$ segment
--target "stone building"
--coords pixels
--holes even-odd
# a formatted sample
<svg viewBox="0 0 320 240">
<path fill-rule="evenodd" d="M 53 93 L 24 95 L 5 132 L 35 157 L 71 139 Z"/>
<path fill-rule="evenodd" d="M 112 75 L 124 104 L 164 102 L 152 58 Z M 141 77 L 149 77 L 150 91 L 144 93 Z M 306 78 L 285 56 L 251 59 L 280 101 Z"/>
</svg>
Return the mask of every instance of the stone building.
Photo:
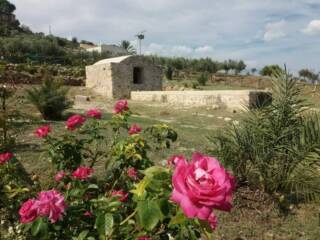
<svg viewBox="0 0 320 240">
<path fill-rule="evenodd" d="M 86 66 L 86 87 L 90 88 L 101 95 L 112 99 L 131 98 L 131 91 L 158 91 L 162 90 L 162 68 L 156 65 L 150 60 L 142 56 L 125 56 L 121 57 L 113 58 L 102 60 L 90 66 Z"/>
<path fill-rule="evenodd" d="M 116 45 L 112 44 L 102 44 L 102 45 L 90 47 L 85 49 L 88 52 L 92 52 L 105 53 L 109 53 L 113 56 L 126 55 L 128 55 L 128 51 L 125 49 Z"/>
</svg>

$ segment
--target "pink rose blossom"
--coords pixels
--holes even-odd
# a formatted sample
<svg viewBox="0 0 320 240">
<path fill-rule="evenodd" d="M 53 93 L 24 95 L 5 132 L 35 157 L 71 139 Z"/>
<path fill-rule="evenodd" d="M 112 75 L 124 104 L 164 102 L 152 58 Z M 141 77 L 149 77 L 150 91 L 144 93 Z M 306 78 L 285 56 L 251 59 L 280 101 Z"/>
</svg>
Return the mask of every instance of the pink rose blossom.
<svg viewBox="0 0 320 240">
<path fill-rule="evenodd" d="M 88 167 L 82 166 L 78 167 L 73 173 L 72 176 L 77 179 L 82 180 L 84 180 L 88 178 L 92 175 L 93 171 L 93 169 Z"/>
<path fill-rule="evenodd" d="M 216 222 L 211 214 L 213 209 L 217 209 L 225 211 L 230 211 L 232 206 L 231 203 L 232 197 L 232 193 L 235 188 L 235 181 L 234 177 L 230 175 L 216 159 L 208 156 L 204 156 L 199 153 L 194 153 L 192 157 L 192 161 L 190 164 L 185 160 L 179 160 L 174 171 L 172 181 L 174 190 L 170 199 L 178 204 L 179 204 L 186 216 L 190 218 L 196 217 L 202 220 L 209 220 L 212 225 Z"/>
<path fill-rule="evenodd" d="M 13 154 L 9 152 L 5 152 L 5 153 L 0 154 L 0 165 L 5 163 L 12 159 L 14 156 Z"/>
<path fill-rule="evenodd" d="M 128 133 L 129 135 L 133 135 L 141 132 L 142 128 L 138 125 L 137 124 L 133 124 L 130 128 Z"/>
<path fill-rule="evenodd" d="M 119 201 L 121 202 L 125 202 L 126 201 L 128 197 L 128 193 L 126 193 L 122 190 L 116 190 L 112 191 L 111 195 L 113 196 L 117 196 L 119 197 Z"/>
<path fill-rule="evenodd" d="M 30 199 L 23 203 L 19 211 L 20 218 L 20 222 L 24 224 L 27 223 L 32 222 L 36 219 L 38 215 L 37 214 L 37 201 L 33 199 Z"/>
<path fill-rule="evenodd" d="M 147 236 L 140 236 L 142 237 L 138 237 L 137 240 L 151 240 L 151 238 Z"/>
<path fill-rule="evenodd" d="M 82 116 L 78 114 L 72 116 L 67 120 L 66 125 L 68 130 L 72 131 L 76 129 L 77 127 L 81 127 L 85 121 L 85 118 Z"/>
<path fill-rule="evenodd" d="M 119 100 L 115 105 L 113 111 L 114 114 L 118 114 L 129 110 L 128 104 L 127 100 Z"/>
<path fill-rule="evenodd" d="M 212 212 L 208 219 L 208 221 L 212 230 L 215 230 L 217 226 L 218 222 L 217 218 L 213 212 Z"/>
<path fill-rule="evenodd" d="M 51 131 L 51 127 L 48 125 L 46 125 L 41 127 L 37 129 L 36 129 L 35 133 L 38 138 L 45 138 Z"/>
<path fill-rule="evenodd" d="M 128 176 L 134 179 L 138 178 L 137 177 L 137 170 L 136 172 L 135 168 L 129 168 L 127 171 Z"/>
<path fill-rule="evenodd" d="M 63 171 L 59 171 L 55 176 L 54 178 L 56 182 L 60 182 L 66 175 L 67 174 Z"/>
<path fill-rule="evenodd" d="M 102 112 L 100 110 L 96 109 L 92 109 L 86 112 L 86 114 L 87 117 L 93 117 L 91 118 L 101 119 L 102 117 Z"/>
<path fill-rule="evenodd" d="M 185 157 L 182 155 L 174 155 L 170 157 L 167 161 L 167 166 L 170 167 L 177 164 L 180 160 L 184 160 L 185 162 Z"/>
<path fill-rule="evenodd" d="M 67 207 L 64 200 L 64 196 L 55 190 L 51 190 L 49 191 L 45 191 L 41 192 L 38 194 L 37 205 L 38 215 L 42 217 L 47 217 L 50 219 L 51 223 L 54 223 L 62 219 L 63 215 L 64 212 Z"/>
<path fill-rule="evenodd" d="M 89 217 L 93 216 L 92 212 L 88 211 L 87 210 L 84 214 L 84 216 Z"/>
</svg>

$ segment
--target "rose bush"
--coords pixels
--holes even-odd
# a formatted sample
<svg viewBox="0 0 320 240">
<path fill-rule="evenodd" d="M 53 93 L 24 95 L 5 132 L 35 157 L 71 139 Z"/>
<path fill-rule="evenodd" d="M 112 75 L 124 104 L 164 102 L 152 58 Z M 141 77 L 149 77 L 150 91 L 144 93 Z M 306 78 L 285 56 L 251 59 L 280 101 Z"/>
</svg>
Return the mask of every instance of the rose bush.
<svg viewBox="0 0 320 240">
<path fill-rule="evenodd" d="M 56 171 L 53 177 L 53 190 L 43 191 L 25 199 L 18 212 L 25 236 L 29 239 L 82 239 L 86 240 L 101 239 L 198 239 L 202 236 L 208 236 L 216 228 L 218 220 L 213 211 L 218 210 L 229 211 L 231 207 L 231 199 L 235 184 L 234 179 L 215 158 L 194 153 L 191 162 L 181 155 L 169 157 L 165 166 L 157 166 L 149 157 L 148 153 L 170 147 L 177 138 L 176 132 L 167 125 L 159 124 L 143 129 L 137 125 L 131 125 L 127 122 L 131 114 L 127 101 L 121 100 L 115 105 L 113 118 L 107 121 L 100 118 L 101 114 L 97 114 L 96 110 L 89 111 L 83 116 L 78 114 L 69 118 L 66 123 L 68 131 L 63 132 L 59 137 L 52 137 L 45 128 L 41 128 L 41 137 L 47 145 L 48 157 Z M 93 170 L 98 162 L 105 164 L 104 176 L 98 178 Z"/>
</svg>

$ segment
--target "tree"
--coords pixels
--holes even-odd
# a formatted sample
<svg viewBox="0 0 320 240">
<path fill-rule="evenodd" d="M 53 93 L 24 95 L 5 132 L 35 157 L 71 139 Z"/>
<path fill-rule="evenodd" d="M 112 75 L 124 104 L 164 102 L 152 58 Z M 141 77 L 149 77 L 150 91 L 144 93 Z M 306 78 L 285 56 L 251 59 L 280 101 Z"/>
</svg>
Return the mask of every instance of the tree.
<svg viewBox="0 0 320 240">
<path fill-rule="evenodd" d="M 224 61 L 222 65 L 223 70 L 224 70 L 226 75 L 228 75 L 229 72 L 231 68 L 230 64 L 230 60 L 228 61 Z"/>
<path fill-rule="evenodd" d="M 242 71 L 246 69 L 247 65 L 245 64 L 243 60 L 241 60 L 236 64 L 235 68 L 236 74 L 238 74 L 242 72 Z"/>
<path fill-rule="evenodd" d="M 27 96 L 29 100 L 38 110 L 42 114 L 43 119 L 48 120 L 60 120 L 64 111 L 72 106 L 72 102 L 67 99 L 68 89 L 63 87 L 62 83 L 54 80 L 51 75 L 46 72 L 43 79 L 43 83 L 40 88 L 34 88 L 27 90 Z"/>
<path fill-rule="evenodd" d="M 252 75 L 254 75 L 257 71 L 257 69 L 256 68 L 252 68 L 251 71 Z"/>
<path fill-rule="evenodd" d="M 125 40 L 121 41 L 121 42 L 119 46 L 126 50 L 129 54 L 136 54 L 136 49 L 132 46 L 130 42 L 126 40 Z"/>
<path fill-rule="evenodd" d="M 6 0 L 0 0 L 0 12 L 3 13 L 8 14 L 12 14 L 16 9 L 15 5 Z"/>
<path fill-rule="evenodd" d="M 167 79 L 168 80 L 172 80 L 173 74 L 173 68 L 169 65 L 170 66 L 166 66 L 165 71 L 165 75 Z"/>
<path fill-rule="evenodd" d="M 261 108 L 248 112 L 239 125 L 228 128 L 209 139 L 214 146 L 214 155 L 223 160 L 227 167 L 231 167 L 237 179 L 239 185 L 246 184 L 254 188 L 259 188 L 273 196 L 280 195 L 285 200 L 282 204 L 288 201 L 294 202 L 304 200 L 309 201 L 311 200 L 318 201 L 320 196 L 320 173 L 318 167 L 320 164 L 320 136 L 319 132 L 320 124 L 318 115 L 309 113 L 305 114 L 308 103 L 301 98 L 301 90 L 298 83 L 292 76 L 281 69 L 280 71 L 272 73 L 271 81 L 272 83 L 272 101 L 269 105 L 265 105 Z"/>
<path fill-rule="evenodd" d="M 199 85 L 204 86 L 205 86 L 209 79 L 208 73 L 206 72 L 204 73 L 202 73 L 197 79 L 197 80 L 199 84 Z"/>
<path fill-rule="evenodd" d="M 278 65 L 268 65 L 264 67 L 260 72 L 261 75 L 264 76 L 271 76 L 275 73 L 273 72 L 280 72 L 284 70 Z"/>
<path fill-rule="evenodd" d="M 316 84 L 319 80 L 319 74 L 316 73 L 308 69 L 301 69 L 299 72 L 299 76 L 303 78 L 305 80 L 309 80 L 312 84 Z"/>
<path fill-rule="evenodd" d="M 14 32 L 21 31 L 21 30 L 19 27 L 20 24 L 18 20 L 16 20 L 14 15 L 13 13 L 16 9 L 15 5 L 6 0 L 0 0 L 0 17 L 1 21 L 0 26 L 0 35 L 5 36 L 11 35 L 13 31 Z"/>
</svg>

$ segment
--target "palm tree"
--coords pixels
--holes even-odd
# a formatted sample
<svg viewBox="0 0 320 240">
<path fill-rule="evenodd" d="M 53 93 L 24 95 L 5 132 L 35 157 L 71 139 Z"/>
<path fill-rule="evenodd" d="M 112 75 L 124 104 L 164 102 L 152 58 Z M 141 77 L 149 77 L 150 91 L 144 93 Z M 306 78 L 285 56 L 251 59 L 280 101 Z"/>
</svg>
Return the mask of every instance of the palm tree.
<svg viewBox="0 0 320 240">
<path fill-rule="evenodd" d="M 126 50 L 129 54 L 136 54 L 136 49 L 132 46 L 130 42 L 126 40 L 125 40 L 121 41 L 121 42 L 119 46 Z"/>
</svg>

